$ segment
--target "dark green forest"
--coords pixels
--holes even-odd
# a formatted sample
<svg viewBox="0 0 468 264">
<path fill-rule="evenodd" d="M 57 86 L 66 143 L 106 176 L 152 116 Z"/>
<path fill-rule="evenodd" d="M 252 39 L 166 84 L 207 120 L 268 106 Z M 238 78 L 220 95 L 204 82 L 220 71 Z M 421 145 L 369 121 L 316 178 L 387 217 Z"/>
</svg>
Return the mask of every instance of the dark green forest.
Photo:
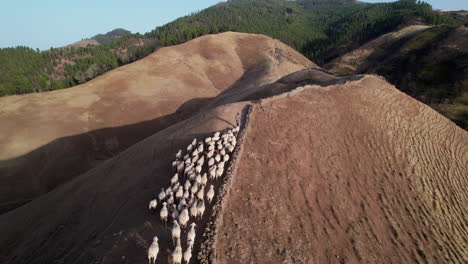
<svg viewBox="0 0 468 264">
<path fill-rule="evenodd" d="M 335 49 L 341 45 L 350 43 L 361 44 L 375 37 L 390 31 L 411 17 L 419 17 L 429 24 L 449 24 L 453 23 L 449 16 L 443 16 L 433 11 L 429 4 L 407 0 L 390 3 L 368 4 L 347 0 L 299 0 L 295 1 L 279 0 L 231 0 L 178 19 L 143 35 L 139 34 L 128 34 L 119 29 L 115 32 L 120 37 L 114 41 L 112 36 L 96 36 L 101 45 L 95 46 L 58 48 L 45 51 L 34 50 L 26 47 L 5 48 L 0 50 L 0 96 L 54 90 L 69 87 L 83 83 L 119 66 L 124 65 L 149 55 L 160 47 L 182 43 L 202 35 L 230 31 L 264 34 L 280 40 L 296 49 L 316 63 L 321 64 L 339 55 Z"/>
</svg>

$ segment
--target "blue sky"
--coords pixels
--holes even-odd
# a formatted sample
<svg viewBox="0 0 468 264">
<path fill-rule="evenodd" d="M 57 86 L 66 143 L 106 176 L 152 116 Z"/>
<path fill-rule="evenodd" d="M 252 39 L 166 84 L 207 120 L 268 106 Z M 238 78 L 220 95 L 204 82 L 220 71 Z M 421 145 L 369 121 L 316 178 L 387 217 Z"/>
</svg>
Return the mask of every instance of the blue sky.
<svg viewBox="0 0 468 264">
<path fill-rule="evenodd" d="M 82 0 L 78 1 L 60 0 L 3 0 L 1 4 L 0 19 L 0 47 L 9 47 L 21 45 L 43 50 L 52 47 L 59 47 L 67 45 L 84 38 L 88 38 L 100 33 L 105 33 L 116 28 L 124 28 L 133 32 L 145 33 L 159 26 L 195 11 L 203 9 L 220 2 L 219 0 L 132 0 Z M 468 0 L 425 0 L 438 9 L 451 10 L 468 9 Z M 367 0 L 367 2 L 388 2 L 379 0 Z"/>
</svg>

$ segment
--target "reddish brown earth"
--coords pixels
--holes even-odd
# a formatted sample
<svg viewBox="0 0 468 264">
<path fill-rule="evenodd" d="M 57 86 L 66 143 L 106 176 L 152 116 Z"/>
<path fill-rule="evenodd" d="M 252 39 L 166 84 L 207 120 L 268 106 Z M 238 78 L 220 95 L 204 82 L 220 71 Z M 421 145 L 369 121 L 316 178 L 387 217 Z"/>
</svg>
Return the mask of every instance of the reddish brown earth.
<svg viewBox="0 0 468 264">
<path fill-rule="evenodd" d="M 0 98 L 0 202 L 0 213 L 7 211 L 27 202 L 103 162 L 145 138 L 194 114 L 213 97 L 233 85 L 251 84 L 258 85 L 269 83 L 297 70 L 317 66 L 291 48 L 266 36 L 228 32 L 221 34 L 204 36 L 181 45 L 163 48 L 141 60 L 114 70 L 85 84 L 71 88 L 57 91 Z"/>
<path fill-rule="evenodd" d="M 213 132 L 232 126 L 236 114 L 250 104 L 254 105 L 251 114 L 242 120 L 248 125 L 240 142 L 239 156 L 235 161 L 233 173 L 226 176 L 227 189 L 218 218 L 211 222 L 209 206 L 202 221 L 198 225 L 193 263 L 466 263 L 466 215 L 467 193 L 467 132 L 426 106 L 403 94 L 383 80 L 375 76 L 336 77 L 319 70 L 308 70 L 291 74 L 274 83 L 257 88 L 253 99 L 261 101 L 224 102 L 218 97 L 212 100 L 217 107 L 204 109 L 187 119 L 160 131 L 94 168 L 25 205 L 0 216 L 0 263 L 147 263 L 146 252 L 153 236 L 159 236 L 160 252 L 157 263 L 168 263 L 170 253 L 173 249 L 169 227 L 164 226 L 157 215 L 147 209 L 148 201 L 156 196 L 162 186 L 166 186 L 172 176 L 170 163 L 178 149 L 183 148 L 195 137 L 202 138 Z M 205 250 L 199 255 L 200 248 L 211 240 L 215 251 Z M 277 94 L 282 91 L 277 98 L 260 100 Z M 216 228 L 207 230 L 213 223 Z"/>
<path fill-rule="evenodd" d="M 433 110 L 402 93 L 378 77 L 368 76 L 360 80 L 326 87 L 311 86 L 275 99 L 268 99 L 254 105 L 245 137 L 242 155 L 237 161 L 237 169 L 218 224 L 216 240 L 216 263 L 466 263 L 468 259 L 466 244 L 468 237 L 466 218 L 468 176 L 468 133 Z"/>
<path fill-rule="evenodd" d="M 99 42 L 94 39 L 86 39 L 84 40 L 78 41 L 69 45 L 65 46 L 68 47 L 85 47 L 89 45 L 100 45 Z"/>
</svg>

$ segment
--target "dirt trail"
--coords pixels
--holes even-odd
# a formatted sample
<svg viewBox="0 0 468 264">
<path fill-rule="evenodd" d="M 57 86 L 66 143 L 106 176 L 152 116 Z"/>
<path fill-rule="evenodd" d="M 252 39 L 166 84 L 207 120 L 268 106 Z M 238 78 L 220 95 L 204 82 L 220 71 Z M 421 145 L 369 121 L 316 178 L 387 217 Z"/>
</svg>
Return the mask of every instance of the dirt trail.
<svg viewBox="0 0 468 264">
<path fill-rule="evenodd" d="M 468 238 L 466 223 L 467 186 L 468 134 L 451 122 L 428 107 L 407 96 L 377 77 L 368 76 L 358 81 L 326 87 L 310 86 L 275 99 L 268 99 L 254 106 L 241 157 L 237 161 L 238 167 L 221 216 L 216 239 L 216 263 L 454 263 L 467 263 L 466 242 Z"/>
</svg>

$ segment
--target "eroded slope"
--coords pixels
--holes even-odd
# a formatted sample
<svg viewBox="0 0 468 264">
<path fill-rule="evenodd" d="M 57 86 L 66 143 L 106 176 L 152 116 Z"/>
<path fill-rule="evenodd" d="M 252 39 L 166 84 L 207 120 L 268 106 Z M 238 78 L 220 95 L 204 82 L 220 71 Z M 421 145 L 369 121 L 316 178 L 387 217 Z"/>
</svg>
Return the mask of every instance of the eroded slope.
<svg viewBox="0 0 468 264">
<path fill-rule="evenodd" d="M 467 263 L 466 243 L 468 236 L 466 225 L 467 183 L 468 133 L 428 107 L 400 92 L 380 78 L 368 76 L 358 81 L 326 87 L 308 86 L 301 92 L 295 92 L 278 99 L 266 100 L 254 106 L 243 146 L 243 154 L 237 161 L 237 174 L 233 176 L 232 185 L 218 226 L 215 263 Z"/>
</svg>

